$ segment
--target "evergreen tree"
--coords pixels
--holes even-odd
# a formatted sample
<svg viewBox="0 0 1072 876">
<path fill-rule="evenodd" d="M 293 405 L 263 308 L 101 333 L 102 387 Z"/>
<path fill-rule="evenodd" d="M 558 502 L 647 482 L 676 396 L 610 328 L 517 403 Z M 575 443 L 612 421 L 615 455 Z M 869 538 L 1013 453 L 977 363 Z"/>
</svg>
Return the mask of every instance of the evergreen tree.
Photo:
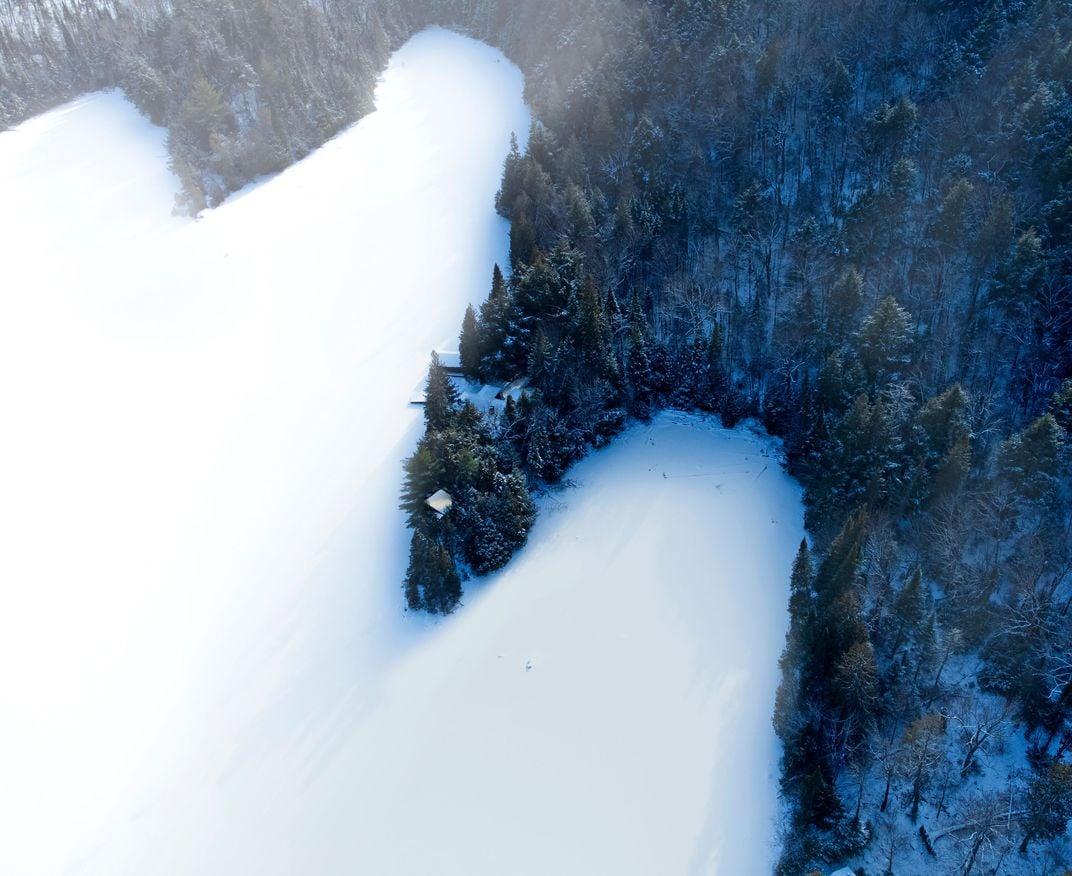
<svg viewBox="0 0 1072 876">
<path fill-rule="evenodd" d="M 820 408 L 824 412 L 839 414 L 845 410 L 849 401 L 856 397 L 862 388 L 863 378 L 855 361 L 844 352 L 835 350 L 826 357 L 819 372 L 816 399 Z"/>
<path fill-rule="evenodd" d="M 220 93 L 203 75 L 194 80 L 190 92 L 180 107 L 177 120 L 177 130 L 185 133 L 200 150 L 208 152 L 212 149 L 214 137 L 229 133 L 234 129 L 235 121 L 232 111 Z"/>
<path fill-rule="evenodd" d="M 966 481 L 970 472 L 971 462 L 971 448 L 968 433 L 962 433 L 946 455 L 935 474 L 931 497 L 932 502 L 938 501 L 942 499 L 956 496 Z"/>
<path fill-rule="evenodd" d="M 471 305 L 466 308 L 459 340 L 459 352 L 461 365 L 466 376 L 470 379 L 475 379 L 479 376 L 481 353 L 480 329 L 473 309 Z"/>
<path fill-rule="evenodd" d="M 967 180 L 960 179 L 956 181 L 948 190 L 939 208 L 932 231 L 933 236 L 939 244 L 948 249 L 954 249 L 962 243 L 964 227 L 968 214 L 973 187 Z"/>
<path fill-rule="evenodd" d="M 806 824 L 825 830 L 831 829 L 841 817 L 842 809 L 835 785 L 829 780 L 820 766 L 816 764 L 803 778 L 800 784 L 799 793 L 798 817 Z"/>
<path fill-rule="evenodd" d="M 855 267 L 848 267 L 829 290 L 826 326 L 829 334 L 835 343 L 848 338 L 855 324 L 856 318 L 863 303 L 862 279 Z"/>
<path fill-rule="evenodd" d="M 652 367 L 647 321 L 643 313 L 638 296 L 634 293 L 631 299 L 628 319 L 630 331 L 626 357 L 626 373 L 632 397 L 631 413 L 635 416 L 645 419 L 649 417 L 655 389 L 655 378 Z"/>
<path fill-rule="evenodd" d="M 913 101 L 903 96 L 875 111 L 867 120 L 867 133 L 869 144 L 875 156 L 883 162 L 899 155 L 907 146 L 914 134 L 919 120 L 918 108 Z"/>
<path fill-rule="evenodd" d="M 527 374 L 532 385 L 546 392 L 551 387 L 554 374 L 554 362 L 550 344 L 542 325 L 537 325 L 527 364 Z"/>
<path fill-rule="evenodd" d="M 804 622 L 808 615 L 813 598 L 812 585 L 813 571 L 810 551 L 806 539 L 802 539 L 799 546 L 793 565 L 790 584 L 790 616 L 795 621 Z"/>
<path fill-rule="evenodd" d="M 999 470 L 1016 494 L 1029 501 L 1049 500 L 1054 497 L 1058 488 L 1063 440 L 1062 431 L 1053 416 L 1047 413 L 1037 419 L 1021 432 L 1013 436 L 1002 445 L 999 457 Z"/>
<path fill-rule="evenodd" d="M 846 117 L 853 90 L 853 85 L 850 73 L 843 63 L 838 58 L 833 58 L 827 65 L 823 90 L 823 99 L 826 112 L 833 118 L 842 120 Z"/>
<path fill-rule="evenodd" d="M 870 641 L 862 640 L 851 644 L 837 662 L 832 680 L 836 703 L 844 716 L 851 721 L 850 739 L 858 740 L 862 739 L 877 709 L 879 692 L 879 684 L 874 651 Z"/>
<path fill-rule="evenodd" d="M 459 398 L 458 392 L 441 362 L 437 354 L 433 351 L 426 384 L 424 411 L 427 429 L 432 430 L 442 430 L 449 425 L 451 415 L 457 406 Z"/>
<path fill-rule="evenodd" d="M 943 458 L 958 441 L 967 434 L 968 426 L 968 397 L 959 384 L 953 384 L 949 389 L 928 401 L 918 412 L 917 419 L 918 428 L 922 433 L 920 437 L 921 449 L 927 461 L 933 463 Z"/>
<path fill-rule="evenodd" d="M 925 605 L 921 570 L 917 567 L 903 588 L 896 596 L 892 610 L 897 629 L 890 651 L 891 658 L 897 655 L 906 637 L 918 629 L 923 619 Z"/>
<path fill-rule="evenodd" d="M 1019 850 L 1026 854 L 1030 841 L 1054 839 L 1066 832 L 1072 815 L 1072 764 L 1062 763 L 1051 763 L 1035 774 L 1029 784 L 1026 799 L 1026 811 L 1023 822 L 1025 832 Z"/>
<path fill-rule="evenodd" d="M 706 347 L 706 378 L 703 382 L 698 399 L 700 406 L 712 410 L 718 410 L 724 406 L 729 393 L 729 382 L 724 363 L 724 337 L 721 323 L 716 320 L 711 330 Z"/>
<path fill-rule="evenodd" d="M 828 605 L 851 589 L 857 574 L 867 528 L 867 516 L 865 512 L 859 511 L 849 516 L 819 567 L 815 580 L 815 588 L 822 604 Z"/>
<path fill-rule="evenodd" d="M 521 154 L 518 142 L 515 134 L 511 133 L 509 152 L 504 163 L 504 169 L 501 186 L 496 198 L 496 207 L 500 214 L 510 219 L 514 218 L 513 213 L 516 204 L 523 191 L 526 160 Z"/>
<path fill-rule="evenodd" d="M 443 544 L 415 529 L 411 544 L 410 560 L 405 579 L 405 590 L 408 606 L 413 610 L 423 610 L 435 614 L 450 614 L 461 599 L 461 581 L 452 556 Z"/>
<path fill-rule="evenodd" d="M 877 382 L 900 373 L 909 360 L 908 355 L 911 343 L 911 324 L 909 315 L 892 296 L 887 296 L 864 321 L 859 332 L 857 343 L 862 364 L 873 381 Z"/>
<path fill-rule="evenodd" d="M 403 586 L 408 609 L 412 611 L 418 611 L 424 608 L 423 596 L 421 586 L 428 563 L 428 538 L 419 531 L 414 531 L 411 539 L 409 563 Z"/>
<path fill-rule="evenodd" d="M 1072 437 L 1072 377 L 1065 380 L 1051 398 L 1048 407 L 1048 411 L 1058 425 L 1064 430 L 1066 444 Z"/>
<path fill-rule="evenodd" d="M 535 517 L 535 507 L 530 498 L 524 476 L 517 469 L 507 474 L 495 472 L 491 492 L 483 495 L 470 492 L 466 510 L 469 537 L 466 543 L 466 557 L 476 574 L 482 575 L 504 566 L 516 550 L 523 546 Z"/>
<path fill-rule="evenodd" d="M 479 334 L 480 370 L 488 373 L 511 377 L 516 376 L 512 374 L 501 375 L 510 327 L 510 305 L 507 286 L 498 264 L 493 267 L 492 287 L 489 296 L 481 306 L 478 324 Z"/>
<path fill-rule="evenodd" d="M 420 441 L 416 450 L 404 463 L 405 475 L 401 498 L 400 508 L 407 512 L 408 525 L 412 528 L 419 528 L 427 517 L 428 511 L 425 501 L 429 495 L 440 489 L 446 478 L 446 464 L 427 434 Z"/>
<path fill-rule="evenodd" d="M 607 328 L 600 294 L 591 275 L 587 275 L 584 280 L 581 292 L 581 299 L 577 308 L 576 344 L 588 367 L 601 376 L 607 376 L 608 364 L 609 360 L 606 341 Z"/>
</svg>

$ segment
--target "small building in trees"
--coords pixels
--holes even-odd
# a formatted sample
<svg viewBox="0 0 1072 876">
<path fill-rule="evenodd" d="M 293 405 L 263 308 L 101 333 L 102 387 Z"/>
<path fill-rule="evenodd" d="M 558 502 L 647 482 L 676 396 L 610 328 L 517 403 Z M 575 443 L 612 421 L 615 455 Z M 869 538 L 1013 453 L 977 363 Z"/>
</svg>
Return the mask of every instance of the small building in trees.
<svg viewBox="0 0 1072 876">
<path fill-rule="evenodd" d="M 436 512 L 437 516 L 441 517 L 449 511 L 452 506 L 453 502 L 452 496 L 443 489 L 439 489 L 425 499 L 425 504 Z"/>
</svg>

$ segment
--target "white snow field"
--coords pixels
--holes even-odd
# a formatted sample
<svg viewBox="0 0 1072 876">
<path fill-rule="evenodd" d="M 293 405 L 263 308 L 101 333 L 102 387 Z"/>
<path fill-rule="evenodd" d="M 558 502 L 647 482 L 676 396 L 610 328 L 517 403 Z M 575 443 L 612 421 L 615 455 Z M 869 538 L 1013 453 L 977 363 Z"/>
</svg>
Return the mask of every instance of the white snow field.
<svg viewBox="0 0 1072 876">
<path fill-rule="evenodd" d="M 465 304 L 485 297 L 494 261 L 506 263 L 507 229 L 492 207 L 511 133 L 528 130 L 520 72 L 494 49 L 443 30 L 425 31 L 396 53 L 377 92 L 377 111 L 288 171 L 243 192 L 195 222 L 169 215 L 176 182 L 167 171 L 163 136 L 116 93 L 90 95 L 0 135 L 0 230 L 5 268 L 0 320 L 0 872 L 136 874 L 586 874 L 759 873 L 770 868 L 777 754 L 770 723 L 792 556 L 802 533 L 799 493 L 765 438 L 684 414 L 665 414 L 584 461 L 570 476 L 579 486 L 546 496 L 530 545 L 502 574 L 468 586 L 463 608 L 440 623 L 401 611 L 407 536 L 397 504 L 401 459 L 411 452 L 421 428 L 420 411 L 405 404 L 434 347 L 455 338 Z"/>
</svg>

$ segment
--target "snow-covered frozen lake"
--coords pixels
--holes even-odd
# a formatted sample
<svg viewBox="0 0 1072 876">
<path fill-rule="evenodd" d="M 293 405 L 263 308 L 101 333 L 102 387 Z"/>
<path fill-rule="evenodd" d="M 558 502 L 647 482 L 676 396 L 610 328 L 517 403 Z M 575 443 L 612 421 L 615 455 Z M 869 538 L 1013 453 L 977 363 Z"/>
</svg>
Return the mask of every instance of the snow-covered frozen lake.
<svg viewBox="0 0 1072 876">
<path fill-rule="evenodd" d="M 775 747 L 770 721 L 792 555 L 802 533 L 799 495 L 758 436 L 667 413 L 579 465 L 575 488 L 547 497 L 530 546 L 506 571 L 470 590 L 460 613 L 440 624 L 404 614 L 400 589 L 408 545 L 397 503 L 401 460 L 416 444 L 421 414 L 405 404 L 435 347 L 455 337 L 465 303 L 485 297 L 493 262 L 506 263 L 507 229 L 492 207 L 510 134 L 528 129 L 520 72 L 494 49 L 442 30 L 426 31 L 396 53 L 377 93 L 377 111 L 301 163 L 193 221 L 169 215 L 176 182 L 167 170 L 163 136 L 116 93 L 90 95 L 0 135 L 0 230 L 5 270 L 0 302 L 0 825 L 0 871 L 18 873 L 732 873 L 761 871 L 773 834 Z"/>
</svg>

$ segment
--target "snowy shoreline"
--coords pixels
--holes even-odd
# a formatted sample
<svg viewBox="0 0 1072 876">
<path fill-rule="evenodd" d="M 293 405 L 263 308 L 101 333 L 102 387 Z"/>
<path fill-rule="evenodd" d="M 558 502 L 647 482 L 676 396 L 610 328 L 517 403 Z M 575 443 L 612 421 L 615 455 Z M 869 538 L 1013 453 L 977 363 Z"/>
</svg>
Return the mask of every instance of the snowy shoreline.
<svg viewBox="0 0 1072 876">
<path fill-rule="evenodd" d="M 632 428 L 570 470 L 577 489 L 545 496 L 530 546 L 503 571 L 467 589 L 465 610 L 442 622 L 405 615 L 400 594 L 406 535 L 397 505 L 399 462 L 415 445 L 420 413 L 405 403 L 433 348 L 455 334 L 465 304 L 484 297 L 494 261 L 506 263 L 507 227 L 491 208 L 510 134 L 528 129 L 520 73 L 492 48 L 435 28 L 399 49 L 380 83 L 377 111 L 309 157 L 191 222 L 169 215 L 176 182 L 167 170 L 162 136 L 115 92 L 86 96 L 0 135 L 0 232 L 16 254 L 0 323 L 0 366 L 22 378 L 1 390 L 13 428 L 0 437 L 0 472 L 7 487 L 0 521 L 12 547 L 0 560 L 6 587 L 0 644 L 5 690 L 2 818 L 16 840 L 1 863 L 15 872 L 240 872 L 620 872 L 740 872 L 773 857 L 777 749 L 770 724 L 792 554 L 802 534 L 799 488 L 771 461 L 771 441 L 694 415 L 666 412 Z"/>
</svg>

